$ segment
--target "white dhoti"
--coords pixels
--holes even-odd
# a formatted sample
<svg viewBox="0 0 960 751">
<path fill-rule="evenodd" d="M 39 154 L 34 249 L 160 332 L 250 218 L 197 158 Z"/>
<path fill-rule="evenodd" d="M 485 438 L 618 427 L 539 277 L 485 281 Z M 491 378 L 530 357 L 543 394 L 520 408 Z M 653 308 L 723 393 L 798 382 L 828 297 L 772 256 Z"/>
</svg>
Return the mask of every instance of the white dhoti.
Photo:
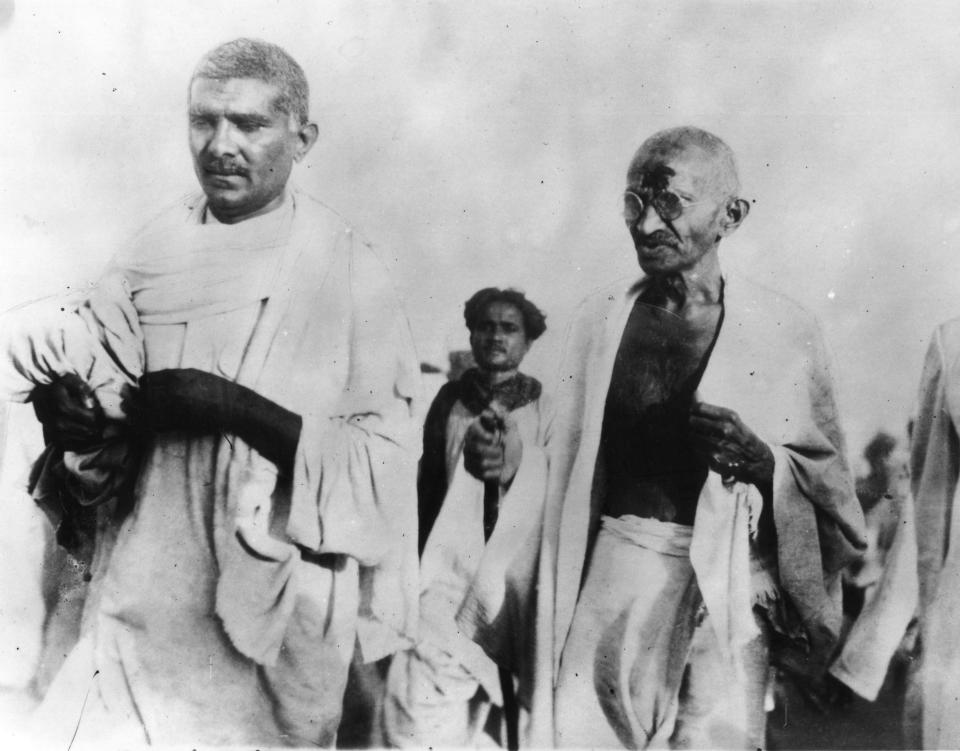
<svg viewBox="0 0 960 751">
<path fill-rule="evenodd" d="M 765 702 L 769 671 L 769 637 L 765 626 L 754 611 L 758 627 L 758 634 L 739 648 L 738 661 L 744 672 L 739 678 L 724 658 L 709 615 L 697 626 L 691 645 L 677 703 L 677 717 L 669 743 L 672 749 L 758 749 L 766 746 L 766 717 Z"/>
<path fill-rule="evenodd" d="M 701 600 L 689 556 L 692 527 L 631 516 L 616 518 L 603 516 L 568 638 L 562 654 L 556 694 L 556 725 L 558 745 L 566 747 L 646 747 L 660 731 L 669 732 Z"/>
</svg>

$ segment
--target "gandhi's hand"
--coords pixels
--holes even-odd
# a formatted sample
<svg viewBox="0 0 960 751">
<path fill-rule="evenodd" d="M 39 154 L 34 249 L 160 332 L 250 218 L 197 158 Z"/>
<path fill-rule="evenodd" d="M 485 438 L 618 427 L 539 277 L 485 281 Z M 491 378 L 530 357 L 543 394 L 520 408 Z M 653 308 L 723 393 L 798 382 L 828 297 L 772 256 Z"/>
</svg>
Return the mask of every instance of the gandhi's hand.
<svg viewBox="0 0 960 751">
<path fill-rule="evenodd" d="M 695 403 L 691 409 L 690 424 L 691 436 L 695 450 L 707 459 L 711 470 L 739 481 L 751 483 L 761 489 L 773 482 L 774 458 L 771 449 L 746 425 L 734 411 L 704 403 Z"/>
<path fill-rule="evenodd" d="M 36 416 L 43 425 L 47 436 L 67 450 L 83 450 L 103 440 L 104 414 L 93 391 L 77 374 L 65 374 L 51 384 L 34 388 L 31 398 Z"/>
<path fill-rule="evenodd" d="M 490 408 L 484 411 L 467 429 L 464 448 L 465 467 L 470 474 L 482 481 L 497 480 L 502 486 L 510 483 L 518 470 L 522 456 L 522 444 L 515 418 L 505 411 Z"/>
</svg>

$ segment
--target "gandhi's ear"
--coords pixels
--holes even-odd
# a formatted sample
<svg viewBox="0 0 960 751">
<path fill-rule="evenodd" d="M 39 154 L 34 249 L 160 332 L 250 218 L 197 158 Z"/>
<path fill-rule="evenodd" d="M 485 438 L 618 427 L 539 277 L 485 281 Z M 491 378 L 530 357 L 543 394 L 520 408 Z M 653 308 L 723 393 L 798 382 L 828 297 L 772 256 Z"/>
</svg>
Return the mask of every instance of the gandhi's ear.
<svg viewBox="0 0 960 751">
<path fill-rule="evenodd" d="M 299 142 L 294 157 L 295 161 L 300 161 L 310 150 L 318 139 L 318 127 L 315 123 L 309 122 L 298 128 L 298 138 Z"/>
<path fill-rule="evenodd" d="M 723 237 L 732 234 L 746 218 L 750 210 L 750 206 L 749 202 L 741 198 L 732 198 L 727 202 L 725 213 L 721 220 L 721 229 L 720 236 Z"/>
</svg>

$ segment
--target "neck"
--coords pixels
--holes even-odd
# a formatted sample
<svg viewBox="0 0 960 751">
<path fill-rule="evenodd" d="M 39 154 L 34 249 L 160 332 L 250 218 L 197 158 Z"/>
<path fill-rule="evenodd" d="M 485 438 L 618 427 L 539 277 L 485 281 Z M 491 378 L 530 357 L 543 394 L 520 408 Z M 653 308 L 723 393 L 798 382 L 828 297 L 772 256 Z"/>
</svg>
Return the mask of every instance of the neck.
<svg viewBox="0 0 960 751">
<path fill-rule="evenodd" d="M 505 371 L 493 371 L 478 369 L 481 379 L 491 386 L 495 386 L 505 382 L 515 377 L 518 372 L 517 368 Z"/>
<path fill-rule="evenodd" d="M 699 304 L 714 304 L 720 302 L 722 289 L 722 276 L 717 251 L 715 247 L 703 256 L 695 266 L 677 272 L 684 282 L 688 303 Z"/>
</svg>

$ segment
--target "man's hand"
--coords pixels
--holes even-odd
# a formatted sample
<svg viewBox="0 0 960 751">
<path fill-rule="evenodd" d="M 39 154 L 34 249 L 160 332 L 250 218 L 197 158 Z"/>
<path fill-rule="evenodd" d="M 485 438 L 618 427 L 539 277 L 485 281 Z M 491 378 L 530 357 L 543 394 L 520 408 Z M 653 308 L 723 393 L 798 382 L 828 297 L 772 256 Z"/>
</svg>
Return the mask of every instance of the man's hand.
<svg viewBox="0 0 960 751">
<path fill-rule="evenodd" d="M 496 480 L 502 485 L 508 485 L 513 479 L 519 467 L 522 457 L 522 444 L 515 418 L 504 410 L 492 407 L 485 410 L 467 429 L 464 448 L 464 460 L 467 471 L 476 478 L 483 481 Z"/>
<path fill-rule="evenodd" d="M 77 374 L 67 374 L 50 384 L 34 388 L 31 398 L 37 418 L 43 424 L 46 437 L 67 450 L 82 451 L 103 440 L 104 414 L 92 389 Z"/>
<path fill-rule="evenodd" d="M 763 490 L 773 482 L 774 458 L 771 450 L 740 418 L 734 411 L 704 403 L 696 403 L 692 406 L 689 426 L 694 447 L 708 462 L 711 470 L 718 472 L 724 477 L 731 477 L 739 481 L 751 483 Z"/>
</svg>

